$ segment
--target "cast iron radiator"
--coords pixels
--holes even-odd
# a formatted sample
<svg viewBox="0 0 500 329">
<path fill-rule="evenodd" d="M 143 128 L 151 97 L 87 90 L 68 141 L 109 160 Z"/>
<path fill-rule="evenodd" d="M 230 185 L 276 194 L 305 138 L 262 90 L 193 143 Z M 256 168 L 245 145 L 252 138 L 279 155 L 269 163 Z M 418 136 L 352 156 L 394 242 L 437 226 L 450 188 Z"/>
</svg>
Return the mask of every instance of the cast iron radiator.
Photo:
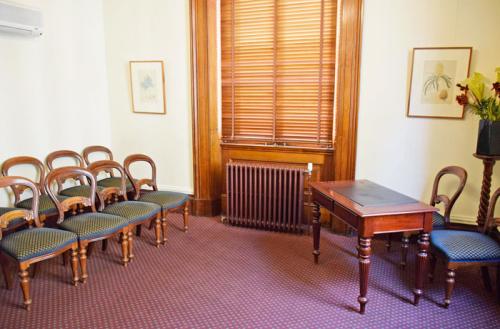
<svg viewBox="0 0 500 329">
<path fill-rule="evenodd" d="M 257 162 L 251 162 L 229 161 L 226 166 L 226 184 L 227 198 L 226 219 L 229 224 L 267 230 L 298 233 L 302 232 L 304 205 L 304 176 L 309 172 L 302 168 L 294 167 L 283 164 L 273 164 Z"/>
</svg>

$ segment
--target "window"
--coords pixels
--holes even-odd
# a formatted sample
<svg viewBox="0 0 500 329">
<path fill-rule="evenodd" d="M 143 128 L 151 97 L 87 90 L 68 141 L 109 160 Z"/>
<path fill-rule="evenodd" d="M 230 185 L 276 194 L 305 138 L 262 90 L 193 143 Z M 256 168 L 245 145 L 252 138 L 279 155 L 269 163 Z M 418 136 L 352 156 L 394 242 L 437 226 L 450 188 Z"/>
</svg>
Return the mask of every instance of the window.
<svg viewBox="0 0 500 329">
<path fill-rule="evenodd" d="M 331 148 L 332 140 L 335 48 L 336 0 L 221 0 L 221 59 L 222 93 L 222 142 L 252 144 L 267 144 Z"/>
</svg>

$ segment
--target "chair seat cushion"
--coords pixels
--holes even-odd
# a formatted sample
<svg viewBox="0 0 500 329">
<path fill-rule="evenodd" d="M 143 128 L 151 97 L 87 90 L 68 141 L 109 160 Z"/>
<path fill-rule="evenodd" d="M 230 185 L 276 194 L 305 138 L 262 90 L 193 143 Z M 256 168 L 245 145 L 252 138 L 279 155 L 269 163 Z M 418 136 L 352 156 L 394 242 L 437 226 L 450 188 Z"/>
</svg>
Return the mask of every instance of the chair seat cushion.
<svg viewBox="0 0 500 329">
<path fill-rule="evenodd" d="M 435 212 L 434 211 L 432 220 L 433 224 L 433 230 L 437 230 L 446 229 L 446 225 L 444 216 L 437 212 Z"/>
<path fill-rule="evenodd" d="M 40 195 L 39 200 L 39 214 L 41 215 L 45 215 L 53 213 L 57 214 L 58 212 L 56 207 L 48 195 Z M 33 198 L 28 198 L 18 203 L 17 206 L 18 207 L 26 209 L 31 209 L 32 203 Z M 67 197 L 64 196 L 57 196 L 58 199 L 62 201 Z"/>
<path fill-rule="evenodd" d="M 14 218 L 16 219 L 12 219 L 7 225 L 7 229 L 18 227 L 28 222 L 23 218 Z M 1 216 L 8 212 L 15 210 L 20 210 L 20 208 L 8 207 L 0 207 L 0 216 Z"/>
<path fill-rule="evenodd" d="M 182 205 L 188 201 L 188 195 L 180 193 L 165 191 L 152 191 L 150 192 L 146 192 L 141 195 L 139 199 L 141 201 L 154 203 L 160 205 L 164 209 L 170 209 L 178 207 Z"/>
<path fill-rule="evenodd" d="M 88 185 L 79 185 L 64 189 L 60 191 L 60 194 L 64 196 L 71 197 L 80 196 L 89 197 L 91 187 Z M 103 188 L 99 186 L 96 187 L 98 191 L 102 190 Z"/>
<path fill-rule="evenodd" d="M 152 217 L 161 211 L 161 207 L 159 205 L 152 203 L 136 201 L 125 201 L 114 203 L 104 208 L 103 212 L 108 214 L 112 214 L 118 216 L 126 218 L 130 223 L 140 222 L 144 220 Z"/>
<path fill-rule="evenodd" d="M 97 181 L 97 185 L 104 188 L 109 187 L 120 187 L 121 182 L 121 178 L 119 177 L 110 177 Z M 133 190 L 133 186 L 129 179 L 127 179 L 126 182 L 126 190 L 128 191 Z"/>
<path fill-rule="evenodd" d="M 67 246 L 77 241 L 77 236 L 73 233 L 62 230 L 49 228 L 32 228 L 12 233 L 0 240 L 0 249 L 12 257 L 19 261 L 23 261 L 37 257 L 49 254 Z"/>
<path fill-rule="evenodd" d="M 101 213 L 89 212 L 67 218 L 60 225 L 61 228 L 65 230 L 70 231 L 76 234 L 80 240 L 91 240 L 111 234 L 118 231 L 128 225 L 128 221 L 124 218 L 117 216 Z"/>
<path fill-rule="evenodd" d="M 490 237 L 484 234 L 478 232 L 451 230 L 440 230 L 434 231 L 430 234 L 432 246 L 444 255 L 445 255 L 448 261 L 460 262 L 489 261 L 493 262 L 500 261 L 500 244 Z"/>
</svg>

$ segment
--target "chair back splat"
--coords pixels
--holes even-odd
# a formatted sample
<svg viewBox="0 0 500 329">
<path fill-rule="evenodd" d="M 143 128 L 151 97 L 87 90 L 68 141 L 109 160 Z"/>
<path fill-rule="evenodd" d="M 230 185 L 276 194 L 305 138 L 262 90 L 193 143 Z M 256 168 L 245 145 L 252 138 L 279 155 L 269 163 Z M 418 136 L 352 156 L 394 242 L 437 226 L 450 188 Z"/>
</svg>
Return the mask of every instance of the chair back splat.
<svg viewBox="0 0 500 329">
<path fill-rule="evenodd" d="M 449 223 L 451 211 L 455 203 L 462 192 L 464 188 L 467 181 L 467 174 L 466 170 L 460 167 L 456 166 L 449 166 L 440 170 L 436 176 L 433 184 L 433 188 L 430 203 L 430 205 L 434 206 L 439 203 L 443 203 L 445 207 L 445 212 L 444 216 L 447 224 Z M 442 194 L 438 194 L 438 189 L 440 181 L 442 177 L 449 174 L 453 175 L 459 178 L 459 184 L 454 194 L 450 197 L 446 195 Z"/>
<path fill-rule="evenodd" d="M 96 212 L 95 204 L 96 186 L 96 182 L 92 173 L 85 169 L 80 167 L 72 166 L 74 167 L 64 167 L 53 169 L 47 176 L 45 183 L 45 188 L 48 194 L 58 209 L 59 215 L 57 223 L 60 224 L 64 219 L 64 213 L 72 209 L 74 216 L 76 213 L 77 206 L 91 207 L 92 212 Z M 57 193 L 55 193 L 51 187 L 57 182 L 64 181 L 71 178 L 80 180 L 84 185 L 86 180 L 90 188 L 89 196 L 79 196 L 69 197 L 62 200 L 57 198 Z M 83 212 L 83 208 L 80 207 L 80 211 Z"/>
<path fill-rule="evenodd" d="M 87 146 L 82 152 L 82 155 L 85 162 L 88 165 L 94 161 L 90 161 L 90 155 L 93 153 L 105 153 L 108 158 L 108 160 L 113 160 L 113 156 L 112 151 L 108 148 L 104 146 L 98 145 Z"/>
<path fill-rule="evenodd" d="M 14 167 L 22 165 L 31 165 L 37 169 L 39 177 L 37 182 L 33 182 L 36 186 L 40 194 L 45 194 L 44 184 L 45 176 L 45 168 L 42 162 L 34 157 L 26 156 L 19 156 L 8 159 L 3 162 L 1 171 L 3 176 L 8 176 L 10 175 L 9 171 Z M 26 189 L 29 189 L 29 187 L 22 185 L 15 185 L 11 187 L 15 197 L 15 205 L 21 201 L 21 196 Z"/>
<path fill-rule="evenodd" d="M 125 201 L 127 201 L 126 182 L 126 174 L 122 166 L 118 162 L 110 160 L 102 160 L 93 162 L 88 165 L 87 169 L 96 177 L 101 173 L 104 172 L 112 173 L 115 170 L 119 172 L 120 176 L 120 187 L 115 186 L 105 187 L 101 189 L 98 193 L 100 200 L 100 211 L 106 206 L 104 205 L 111 203 L 111 201 L 118 202 L 119 197 L 123 197 Z"/>
<path fill-rule="evenodd" d="M 20 187 L 24 189 L 30 189 L 33 194 L 33 201 L 31 205 L 31 209 L 23 209 L 15 208 L 0 215 L 0 240 L 2 236 L 1 231 L 8 226 L 9 222 L 16 219 L 22 218 L 29 222 L 34 221 L 37 227 L 42 227 L 38 219 L 38 214 L 39 192 L 37 187 L 35 183 L 25 178 L 17 176 L 7 176 L 5 177 L 0 177 L 0 188 L 9 188 L 14 189 L 14 187 Z"/>
<path fill-rule="evenodd" d="M 55 161 L 58 159 L 67 158 L 72 159 L 76 162 L 76 166 L 81 168 L 85 168 L 85 162 L 82 156 L 78 153 L 74 151 L 70 150 L 58 150 L 60 151 L 55 151 L 47 155 L 45 162 L 50 172 L 55 169 Z M 58 180 L 57 183 L 58 187 L 58 191 L 62 191 L 65 180 Z M 85 185 L 85 181 L 81 179 L 80 182 L 81 185 Z M 67 177 L 70 178 L 72 177 Z"/>
<path fill-rule="evenodd" d="M 127 175 L 129 179 L 133 184 L 135 192 L 135 196 L 134 199 L 138 199 L 140 195 L 140 191 L 142 186 L 146 185 L 151 187 L 154 191 L 158 191 L 156 179 L 156 166 L 152 158 L 146 155 L 142 154 L 134 154 L 126 157 L 124 161 L 124 168 Z M 150 178 L 134 179 L 131 173 L 130 166 L 136 162 L 144 162 L 148 163 L 151 167 L 152 171 L 152 177 Z"/>
</svg>

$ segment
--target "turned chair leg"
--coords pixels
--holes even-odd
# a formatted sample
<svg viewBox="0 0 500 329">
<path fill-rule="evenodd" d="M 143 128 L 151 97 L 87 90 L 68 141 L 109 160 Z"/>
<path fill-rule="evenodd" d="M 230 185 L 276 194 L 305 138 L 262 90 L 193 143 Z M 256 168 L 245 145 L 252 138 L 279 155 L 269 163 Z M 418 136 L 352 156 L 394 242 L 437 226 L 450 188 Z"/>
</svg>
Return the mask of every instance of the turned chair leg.
<svg viewBox="0 0 500 329">
<path fill-rule="evenodd" d="M 455 281 L 455 269 L 449 268 L 447 268 L 446 283 L 445 293 L 444 306 L 446 308 L 448 308 L 451 302 L 451 295 L 454 287 Z"/>
<path fill-rule="evenodd" d="M 80 242 L 79 251 L 79 256 L 81 271 L 81 276 L 80 281 L 85 284 L 88 277 L 87 270 L 87 254 L 86 256 L 87 250 L 87 243 L 85 242 Z"/>
<path fill-rule="evenodd" d="M 127 266 L 129 261 L 129 256 L 128 258 L 129 252 L 129 239 L 128 232 L 124 232 L 121 234 L 121 238 L 122 258 L 122 264 L 125 266 Z"/>
<path fill-rule="evenodd" d="M 183 214 L 184 228 L 184 232 L 186 232 L 188 231 L 189 221 L 189 201 L 185 203 Z"/>
<path fill-rule="evenodd" d="M 30 297 L 30 286 L 28 268 L 29 270 L 29 265 L 20 264 L 19 267 L 19 273 L 20 283 L 23 295 L 24 302 L 24 306 L 26 310 L 30 310 L 31 308 L 32 301 Z"/>
<path fill-rule="evenodd" d="M 168 211 L 166 210 L 162 212 L 161 224 L 162 228 L 162 238 L 163 236 L 162 243 L 165 244 L 166 244 L 167 240 L 167 217 Z"/>
<path fill-rule="evenodd" d="M 2 269 L 5 285 L 7 289 L 11 289 L 12 287 L 12 278 L 11 274 L 9 270 L 9 264 L 7 260 L 0 253 L 0 266 Z"/>
<path fill-rule="evenodd" d="M 131 229 L 128 233 L 128 254 L 129 262 L 131 262 L 135 256 L 133 253 L 133 233 Z"/>
<path fill-rule="evenodd" d="M 103 241 L 102 239 L 102 244 L 101 249 L 104 253 L 107 249 L 108 245 L 108 241 L 109 240 L 105 239 Z"/>
<path fill-rule="evenodd" d="M 481 273 L 484 286 L 487 291 L 490 292 L 492 291 L 491 278 L 490 280 L 489 270 L 487 266 L 481 266 Z"/>
<path fill-rule="evenodd" d="M 435 255 L 431 253 L 430 256 L 430 267 L 428 275 L 429 281 L 429 282 L 433 282 L 434 281 L 434 277 L 437 260 L 436 256 Z"/>
<path fill-rule="evenodd" d="M 71 250 L 71 258 L 72 278 L 72 284 L 76 287 L 79 280 L 78 263 L 78 247 L 76 244 Z"/>
<path fill-rule="evenodd" d="M 390 233 L 386 235 L 388 236 L 387 237 L 386 244 L 385 244 L 387 252 L 389 252 L 392 246 L 392 234 Z"/>
<path fill-rule="evenodd" d="M 161 213 L 158 213 L 154 221 L 155 223 L 155 232 L 156 242 L 156 246 L 159 247 L 162 241 L 161 238 Z"/>
<path fill-rule="evenodd" d="M 31 269 L 30 273 L 30 277 L 33 278 L 35 278 L 37 271 L 38 265 L 39 264 L 35 263 L 29 268 Z"/>
<path fill-rule="evenodd" d="M 497 303 L 500 304 L 500 264 L 497 265 L 496 274 L 496 284 L 497 292 L 496 290 L 497 298 Z"/>
<path fill-rule="evenodd" d="M 407 262 L 407 257 L 409 246 L 409 238 L 404 232 L 401 241 L 401 260 L 400 264 L 403 268 L 406 266 Z"/>
</svg>

